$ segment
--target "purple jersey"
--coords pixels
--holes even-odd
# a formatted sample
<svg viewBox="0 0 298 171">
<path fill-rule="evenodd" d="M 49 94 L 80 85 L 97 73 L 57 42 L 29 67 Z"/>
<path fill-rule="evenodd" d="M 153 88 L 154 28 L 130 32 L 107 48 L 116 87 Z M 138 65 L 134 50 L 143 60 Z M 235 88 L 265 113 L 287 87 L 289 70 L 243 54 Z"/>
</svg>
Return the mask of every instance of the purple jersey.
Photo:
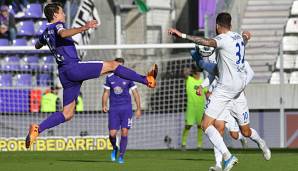
<svg viewBox="0 0 298 171">
<path fill-rule="evenodd" d="M 49 24 L 45 30 L 39 38 L 39 42 L 44 45 L 47 45 L 54 56 L 58 65 L 59 68 L 65 65 L 69 64 L 76 63 L 81 60 L 77 57 L 77 53 L 74 42 L 71 37 L 63 38 L 59 36 L 58 32 L 63 29 L 65 29 L 64 23 L 62 22 L 55 22 L 57 23 L 53 23 Z"/>
<path fill-rule="evenodd" d="M 116 107 L 120 105 L 127 105 L 131 106 L 131 97 L 129 91 L 131 89 L 135 89 L 136 87 L 136 86 L 133 81 L 127 80 L 119 77 L 113 74 L 111 74 L 106 77 L 106 81 L 104 85 L 104 88 L 110 90 L 110 108 Z"/>
</svg>

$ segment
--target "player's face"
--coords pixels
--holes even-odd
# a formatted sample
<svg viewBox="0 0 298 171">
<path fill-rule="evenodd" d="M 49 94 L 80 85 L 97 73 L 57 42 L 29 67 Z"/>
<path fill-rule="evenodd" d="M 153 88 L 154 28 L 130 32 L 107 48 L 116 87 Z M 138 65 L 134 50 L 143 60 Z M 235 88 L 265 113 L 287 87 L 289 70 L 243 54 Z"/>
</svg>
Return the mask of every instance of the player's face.
<svg viewBox="0 0 298 171">
<path fill-rule="evenodd" d="M 59 8 L 58 13 L 55 13 L 56 20 L 58 21 L 65 22 L 65 14 L 62 8 L 59 6 Z"/>
</svg>

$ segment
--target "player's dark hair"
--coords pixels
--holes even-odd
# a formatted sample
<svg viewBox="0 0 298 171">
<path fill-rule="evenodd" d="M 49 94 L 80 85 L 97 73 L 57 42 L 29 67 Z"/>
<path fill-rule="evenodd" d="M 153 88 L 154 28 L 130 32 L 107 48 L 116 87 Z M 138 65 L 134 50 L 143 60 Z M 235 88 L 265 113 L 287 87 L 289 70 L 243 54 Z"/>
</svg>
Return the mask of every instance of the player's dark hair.
<svg viewBox="0 0 298 171">
<path fill-rule="evenodd" d="M 120 63 L 124 64 L 125 60 L 122 58 L 117 58 L 114 60 Z"/>
<path fill-rule="evenodd" d="M 45 16 L 49 23 L 50 22 L 54 19 L 54 13 L 58 13 L 59 9 L 60 6 L 63 10 L 63 7 L 61 3 L 55 2 L 56 3 L 51 3 L 46 5 L 44 8 L 44 12 Z"/>
<path fill-rule="evenodd" d="M 230 28 L 231 26 L 231 21 L 232 19 L 230 14 L 226 12 L 221 12 L 223 13 L 219 13 L 216 18 L 216 24 L 220 25 L 221 26 L 226 28 Z"/>
<path fill-rule="evenodd" d="M 200 72 L 204 71 L 199 67 L 197 67 L 197 66 L 193 64 L 191 67 L 191 74 L 195 74 L 199 72 Z"/>
</svg>

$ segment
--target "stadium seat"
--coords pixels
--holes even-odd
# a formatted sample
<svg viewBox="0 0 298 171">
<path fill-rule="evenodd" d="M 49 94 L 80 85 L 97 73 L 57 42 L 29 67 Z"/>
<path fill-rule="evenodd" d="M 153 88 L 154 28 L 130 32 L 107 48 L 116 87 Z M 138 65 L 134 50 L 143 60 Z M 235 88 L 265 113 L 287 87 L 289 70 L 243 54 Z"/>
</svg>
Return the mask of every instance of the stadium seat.
<svg viewBox="0 0 298 171">
<path fill-rule="evenodd" d="M 42 56 L 41 66 L 41 70 L 44 71 L 52 71 L 54 66 L 54 57 L 52 56 L 44 56 L 43 58 Z"/>
<path fill-rule="evenodd" d="M 31 21 L 22 21 L 17 24 L 17 35 L 22 36 L 33 36 L 35 32 L 34 27 L 34 22 L 30 20 Z"/>
<path fill-rule="evenodd" d="M 2 62 L 2 66 L 1 69 L 5 71 L 19 71 L 20 69 L 20 58 L 17 56 L 11 56 L 9 57 L 5 57 Z"/>
<path fill-rule="evenodd" d="M 0 87 L 11 87 L 12 85 L 12 75 L 10 74 L 3 74 L 1 75 L 0 76 Z"/>
<path fill-rule="evenodd" d="M 298 37 L 296 36 L 284 36 L 282 40 L 283 46 L 283 51 L 297 51 L 298 49 Z"/>
<path fill-rule="evenodd" d="M 0 112 L 3 113 L 14 113 L 25 112 L 29 112 L 30 106 L 29 101 L 30 103 L 29 94 L 29 90 L 23 89 L 0 89 L 0 102 L 1 100 L 0 107 Z M 10 98 L 7 98 L 8 97 Z"/>
<path fill-rule="evenodd" d="M 35 35 L 41 35 L 45 29 L 47 24 L 47 21 L 43 20 L 44 21 L 38 21 L 36 25 L 35 23 L 36 28 L 35 26 L 36 29 L 34 30 L 36 30 Z"/>
<path fill-rule="evenodd" d="M 286 33 L 298 33 L 298 18 L 289 18 L 286 25 L 285 32 Z"/>
<path fill-rule="evenodd" d="M 297 15 L 298 15 L 298 1 L 294 1 L 292 5 L 290 15 L 294 16 Z"/>
<path fill-rule="evenodd" d="M 37 84 L 38 86 L 47 87 L 51 85 L 52 79 L 51 81 L 51 76 L 48 74 L 39 74 L 37 77 Z"/>
<path fill-rule="evenodd" d="M 20 38 L 20 39 L 13 40 L 13 46 L 26 46 L 27 44 L 27 40 L 25 39 Z"/>
<path fill-rule="evenodd" d="M 30 74 L 17 74 L 16 77 L 16 82 L 15 86 L 19 87 L 26 86 L 24 87 L 28 86 L 26 87 L 32 86 L 32 75 Z"/>
<path fill-rule="evenodd" d="M 36 71 L 39 69 L 39 57 L 37 56 L 30 56 L 22 58 L 21 63 L 21 70 L 25 70 Z"/>
<path fill-rule="evenodd" d="M 298 71 L 294 71 L 296 72 L 292 72 L 290 75 L 290 84 L 298 84 Z"/>
<path fill-rule="evenodd" d="M 286 69 L 290 69 L 294 68 L 295 64 L 295 62 L 297 55 L 284 54 L 283 56 L 284 60 L 283 65 L 284 63 L 284 68 Z M 280 66 L 280 57 L 278 57 L 276 64 L 276 68 L 278 68 L 279 70 Z"/>
<path fill-rule="evenodd" d="M 280 73 L 278 72 L 274 72 L 274 74 L 273 72 L 270 80 L 270 84 L 279 84 L 280 82 Z M 288 74 L 286 73 L 284 73 L 284 83 L 287 84 L 289 79 L 288 76 Z"/>
<path fill-rule="evenodd" d="M 298 69 L 298 55 L 297 55 L 295 60 L 295 64 L 294 68 L 297 69 Z"/>
<path fill-rule="evenodd" d="M 7 39 L 2 39 L 4 38 L 0 39 L 0 46 L 8 46 L 9 44 L 9 40 Z"/>
<path fill-rule="evenodd" d="M 42 13 L 42 8 L 41 4 L 35 3 L 33 4 L 29 4 L 27 5 L 27 9 L 25 13 L 25 17 L 28 18 L 41 18 L 43 14 Z"/>
</svg>

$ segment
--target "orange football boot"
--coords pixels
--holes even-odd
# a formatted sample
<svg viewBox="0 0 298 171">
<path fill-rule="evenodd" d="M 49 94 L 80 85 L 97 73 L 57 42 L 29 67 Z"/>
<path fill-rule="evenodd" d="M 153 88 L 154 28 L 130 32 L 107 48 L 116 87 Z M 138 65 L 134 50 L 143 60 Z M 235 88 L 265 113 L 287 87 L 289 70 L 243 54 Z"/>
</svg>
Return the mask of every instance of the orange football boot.
<svg viewBox="0 0 298 171">
<path fill-rule="evenodd" d="M 158 68 L 157 64 L 154 64 L 150 70 L 147 74 L 147 77 L 146 77 L 148 84 L 146 85 L 150 88 L 155 88 L 157 84 L 156 82 L 156 78 L 158 73 Z"/>
<path fill-rule="evenodd" d="M 27 149 L 31 147 L 30 146 L 34 143 L 35 143 L 36 139 L 37 138 L 39 134 L 38 129 L 39 129 L 39 125 L 35 124 L 31 124 L 29 128 L 29 132 L 26 138 L 26 147 Z"/>
</svg>

